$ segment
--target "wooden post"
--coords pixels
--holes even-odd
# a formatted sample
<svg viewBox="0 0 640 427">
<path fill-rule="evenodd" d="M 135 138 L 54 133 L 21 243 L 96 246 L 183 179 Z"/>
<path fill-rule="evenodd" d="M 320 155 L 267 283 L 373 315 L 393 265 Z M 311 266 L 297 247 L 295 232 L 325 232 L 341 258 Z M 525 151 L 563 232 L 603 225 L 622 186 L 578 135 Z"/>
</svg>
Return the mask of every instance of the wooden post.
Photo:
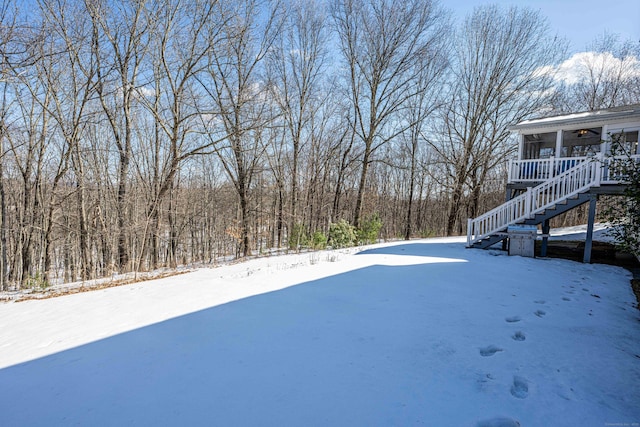
<svg viewBox="0 0 640 427">
<path fill-rule="evenodd" d="M 531 212 L 533 207 L 532 198 L 532 191 L 531 187 L 527 187 L 526 193 L 525 204 L 525 218 L 529 219 L 530 217 L 531 219 Z"/>
<path fill-rule="evenodd" d="M 562 157 L 563 134 L 563 133 L 562 129 L 558 129 L 556 133 L 556 140 L 555 155 L 554 157 L 558 158 Z"/>
<path fill-rule="evenodd" d="M 516 190 L 507 188 L 506 192 L 505 203 L 510 201 L 514 196 L 515 191 Z M 504 251 L 508 251 L 508 238 L 507 240 L 506 238 L 502 240 L 501 249 Z"/>
<path fill-rule="evenodd" d="M 542 228 L 542 235 L 543 233 L 542 241 L 540 257 L 546 257 L 547 255 L 548 242 L 548 238 L 550 230 L 550 223 L 549 219 L 547 219 L 543 221 Z"/>
<path fill-rule="evenodd" d="M 592 247 L 593 231 L 595 218 L 597 198 L 596 194 L 591 193 L 590 196 L 589 209 L 587 231 L 585 243 L 584 253 L 583 260 L 584 263 L 591 263 L 591 255 Z"/>
<path fill-rule="evenodd" d="M 525 159 L 524 146 L 524 136 L 522 133 L 518 133 L 518 160 L 522 160 Z"/>
</svg>

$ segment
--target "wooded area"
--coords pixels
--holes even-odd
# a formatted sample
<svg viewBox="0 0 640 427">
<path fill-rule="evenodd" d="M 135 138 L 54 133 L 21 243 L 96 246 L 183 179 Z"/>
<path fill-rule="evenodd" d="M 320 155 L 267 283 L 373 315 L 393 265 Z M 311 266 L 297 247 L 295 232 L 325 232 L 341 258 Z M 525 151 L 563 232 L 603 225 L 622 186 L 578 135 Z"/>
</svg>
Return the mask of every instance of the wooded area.
<svg viewBox="0 0 640 427">
<path fill-rule="evenodd" d="M 375 216 L 382 221 L 382 238 L 463 234 L 467 218 L 504 201 L 505 161 L 517 148 L 505 127 L 535 114 L 607 107 L 640 100 L 637 66 L 638 46 L 608 36 L 594 42 L 594 51 L 610 52 L 624 64 L 617 74 L 593 62 L 589 79 L 559 85 L 552 68 L 566 58 L 565 43 L 549 32 L 545 17 L 529 9 L 480 7 L 456 29 L 449 13 L 432 0 L 348 0 L 306 1 L 216 0 L 39 0 L 31 2 L 4 0 L 0 6 L 0 247 L 0 290 L 103 277 L 119 272 L 143 271 L 267 252 L 275 248 L 297 248 L 315 232 L 327 233 L 331 224 L 343 219 L 358 227 Z"/>
</svg>

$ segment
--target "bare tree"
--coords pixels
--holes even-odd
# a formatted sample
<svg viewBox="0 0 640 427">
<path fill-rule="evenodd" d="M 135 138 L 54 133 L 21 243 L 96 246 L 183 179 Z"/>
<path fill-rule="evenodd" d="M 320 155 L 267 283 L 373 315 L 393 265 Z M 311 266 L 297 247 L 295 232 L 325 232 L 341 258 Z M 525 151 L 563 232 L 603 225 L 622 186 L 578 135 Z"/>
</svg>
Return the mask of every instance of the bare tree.
<svg viewBox="0 0 640 427">
<path fill-rule="evenodd" d="M 409 174 L 407 193 L 407 203 L 404 236 L 408 241 L 412 234 L 412 218 L 415 192 L 418 178 L 420 174 L 419 168 L 421 159 L 425 154 L 421 153 L 428 145 L 423 137 L 427 133 L 425 128 L 429 119 L 436 109 L 440 108 L 443 101 L 439 89 L 443 83 L 443 77 L 448 66 L 449 47 L 447 43 L 447 38 L 442 37 L 439 44 L 432 45 L 432 53 L 426 61 L 421 61 L 416 64 L 418 70 L 416 78 L 418 89 L 416 96 L 409 100 L 406 112 L 406 119 L 408 123 L 408 129 L 402 136 L 403 148 L 408 152 Z M 400 169 L 405 169 L 406 165 L 396 165 Z"/>
<path fill-rule="evenodd" d="M 323 98 L 320 92 L 323 88 L 321 84 L 326 67 L 329 36 L 325 13 L 321 3 L 314 1 L 299 2 L 294 0 L 287 3 L 286 29 L 279 34 L 277 43 L 270 52 L 269 70 L 272 93 L 281 111 L 286 131 L 285 142 L 289 141 L 291 148 L 290 187 L 290 231 L 298 221 L 299 175 L 300 156 L 306 142 L 312 138 L 310 126 L 319 110 L 319 103 Z M 281 226 L 278 226 L 278 241 L 280 240 Z"/>
<path fill-rule="evenodd" d="M 218 109 L 218 117 L 221 122 L 219 135 L 227 140 L 225 146 L 218 147 L 216 151 L 229 178 L 233 183 L 238 195 L 240 230 L 240 253 L 244 256 L 249 255 L 251 249 L 250 240 L 250 190 L 255 172 L 260 165 L 260 158 L 264 151 L 264 146 L 262 140 L 264 128 L 272 121 L 271 109 L 267 103 L 267 84 L 260 80 L 261 67 L 269 50 L 273 45 L 281 26 L 278 4 L 265 11 L 265 16 L 260 16 L 265 3 L 255 0 L 244 0 L 220 6 L 219 13 L 223 20 L 221 29 L 222 41 L 216 46 L 212 46 L 209 66 L 208 93 Z M 211 142 L 216 142 L 214 134 L 209 135 L 215 139 Z"/>
<path fill-rule="evenodd" d="M 406 128 L 393 119 L 419 91 L 419 86 L 415 84 L 418 70 L 415 65 L 419 61 L 426 61 L 433 52 L 432 46 L 443 36 L 445 16 L 432 0 L 369 0 L 365 1 L 347 0 L 335 0 L 332 5 L 332 13 L 340 43 L 340 50 L 346 64 L 348 93 L 354 112 L 354 130 L 362 145 L 362 166 L 354 215 L 354 224 L 358 225 L 360 219 L 368 168 L 377 149 L 403 132 Z"/>
<path fill-rule="evenodd" d="M 96 59 L 91 47 L 95 40 L 84 6 L 77 3 L 58 2 L 51 0 L 39 0 L 40 12 L 44 22 L 45 40 L 49 40 L 47 56 L 55 59 L 40 69 L 52 100 L 46 106 L 69 149 L 71 164 L 74 174 L 80 261 L 80 275 L 83 280 L 89 279 L 93 273 L 93 258 L 91 254 L 90 227 L 87 206 L 87 191 L 84 173 L 84 152 L 83 139 L 87 124 L 95 118 L 91 103 L 96 93 Z"/>
<path fill-rule="evenodd" d="M 19 121 L 13 123 L 7 130 L 6 138 L 11 158 L 20 178 L 20 191 L 15 191 L 21 195 L 20 203 L 16 205 L 15 215 L 20 232 L 17 241 L 17 251 L 20 267 L 14 270 L 14 278 L 24 285 L 34 275 L 34 246 L 38 239 L 39 232 L 44 229 L 42 209 L 44 202 L 41 198 L 45 171 L 44 170 L 48 140 L 49 115 L 45 111 L 47 100 L 44 101 L 45 108 L 40 108 L 40 104 L 34 98 L 20 95 L 19 86 L 12 85 L 11 98 L 15 99 L 13 106 L 19 113 L 15 116 Z"/>
<path fill-rule="evenodd" d="M 11 102 L 7 95 L 8 84 L 14 75 L 16 63 L 15 54 L 22 52 L 24 48 L 16 49 L 17 25 L 14 2 L 10 0 L 3 0 L 0 4 L 0 86 L 2 90 L 2 97 L 0 101 L 0 291 L 8 290 L 8 279 L 7 238 L 7 217 L 6 194 L 4 179 L 5 141 L 7 134 L 7 116 L 10 110 Z"/>
<path fill-rule="evenodd" d="M 214 0 L 200 0 L 188 2 L 177 0 L 165 0 L 157 4 L 154 32 L 151 36 L 154 41 L 150 47 L 152 62 L 146 72 L 153 76 L 149 84 L 137 87 L 139 98 L 153 119 L 152 148 L 146 152 L 153 158 L 150 162 L 140 157 L 137 166 L 139 173 L 146 176 L 151 180 L 149 187 L 151 194 L 147 209 L 144 244 L 139 257 L 137 269 L 141 266 L 149 244 L 147 240 L 151 236 L 152 268 L 157 267 L 157 255 L 159 210 L 167 195 L 173 189 L 181 164 L 192 156 L 204 153 L 215 144 L 198 136 L 201 131 L 202 115 L 209 113 L 199 108 L 199 75 L 205 71 L 210 50 L 218 43 L 215 22 L 218 2 Z M 170 232 L 171 248 L 177 248 L 175 227 Z M 175 249 L 170 254 L 170 266 L 176 266 Z"/>
<path fill-rule="evenodd" d="M 7 109 L 6 106 L 8 105 L 6 93 L 6 86 L 3 81 L 2 103 L 0 112 L 2 113 L 0 124 L 0 247 L 0 291 L 8 290 L 8 274 L 7 243 L 7 213 L 6 192 L 4 180 L 4 159 L 6 155 L 5 148 L 6 120 Z"/>
<path fill-rule="evenodd" d="M 215 262 L 216 256 L 243 255 L 282 244 L 295 225 L 306 232 L 327 231 L 330 223 L 351 216 L 357 225 L 367 213 L 379 212 L 387 236 L 408 238 L 423 230 L 453 233 L 466 209 L 470 214 L 496 200 L 496 183 L 503 171 L 498 165 L 508 153 L 506 126 L 545 106 L 552 76 L 544 66 L 555 65 L 562 48 L 546 36 L 545 21 L 538 14 L 518 9 L 479 8 L 457 36 L 453 71 L 447 75 L 451 55 L 447 16 L 433 0 L 339 0 L 323 1 L 275 0 L 35 0 L 36 7 L 16 16 L 12 0 L 0 0 L 0 290 L 39 278 L 67 281 L 194 262 Z M 636 91 L 629 82 L 602 97 L 627 100 Z M 330 63 L 333 48 L 341 64 Z"/>
<path fill-rule="evenodd" d="M 547 21 L 539 12 L 515 7 L 505 10 L 495 6 L 483 6 L 475 9 L 472 15 L 466 19 L 456 39 L 454 51 L 458 53 L 454 60 L 451 78 L 451 90 L 448 106 L 442 113 L 442 139 L 432 145 L 446 165 L 446 170 L 450 177 L 449 187 L 451 192 L 447 218 L 446 235 L 454 234 L 456 224 L 461 226 L 460 215 L 465 194 L 470 198 L 469 215 L 475 216 L 482 186 L 487 174 L 509 154 L 514 144 L 505 145 L 510 135 L 506 127 L 540 111 L 551 102 L 548 98 L 554 77 L 549 73 L 540 71 L 544 65 L 557 63 L 564 53 L 564 43 L 549 34 Z"/>
<path fill-rule="evenodd" d="M 586 51 L 575 54 L 559 67 L 561 82 L 557 92 L 556 109 L 565 112 L 570 112 L 608 108 L 640 102 L 640 42 L 622 41 L 614 34 L 606 33 L 596 39 L 588 46 Z"/>
<path fill-rule="evenodd" d="M 136 100 L 145 58 L 148 51 L 149 39 L 151 27 L 150 20 L 155 18 L 156 11 L 152 8 L 147 10 L 147 2 L 130 0 L 106 1 L 85 1 L 92 20 L 94 36 L 93 50 L 97 63 L 96 72 L 98 96 L 109 125 L 118 154 L 117 197 L 116 211 L 117 215 L 117 266 L 120 271 L 126 268 L 130 258 L 127 242 L 127 226 L 125 222 L 127 201 L 127 184 L 134 140 L 134 135 Z"/>
</svg>

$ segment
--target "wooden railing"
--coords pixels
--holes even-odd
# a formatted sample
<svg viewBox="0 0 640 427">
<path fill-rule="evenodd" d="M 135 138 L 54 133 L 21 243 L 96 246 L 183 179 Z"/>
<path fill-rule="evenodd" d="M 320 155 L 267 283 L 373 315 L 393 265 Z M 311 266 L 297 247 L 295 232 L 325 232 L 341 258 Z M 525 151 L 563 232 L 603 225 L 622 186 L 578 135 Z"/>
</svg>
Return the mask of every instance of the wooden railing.
<svg viewBox="0 0 640 427">
<path fill-rule="evenodd" d="M 627 161 L 635 162 L 636 164 L 640 164 L 640 154 L 638 155 L 634 155 L 629 157 L 621 156 L 614 158 L 617 160 L 623 160 L 616 165 L 611 164 L 613 159 L 609 157 L 604 159 L 602 163 L 602 171 L 601 184 L 617 184 L 624 183 L 626 179 L 625 172 L 621 169 L 621 164 Z"/>
<path fill-rule="evenodd" d="M 474 219 L 469 219 L 467 231 L 467 243 L 469 247 L 475 242 L 480 240 L 497 232 L 504 231 L 508 226 L 534 217 L 536 213 L 541 212 L 563 200 L 591 187 L 598 186 L 600 182 L 602 167 L 600 160 L 596 159 L 592 161 L 580 161 L 574 166 L 561 173 L 557 174 L 547 170 L 549 177 L 540 185 L 527 188 L 526 192 Z M 545 166 L 556 166 L 555 159 L 546 159 Z"/>
<path fill-rule="evenodd" d="M 545 159 L 517 160 L 510 160 L 508 166 L 508 183 L 527 182 L 540 182 L 548 180 L 564 172 L 580 163 L 590 160 L 593 157 L 581 157 L 559 158 L 552 157 Z"/>
<path fill-rule="evenodd" d="M 505 231 L 507 227 L 533 217 L 537 214 L 555 205 L 592 187 L 596 187 L 602 184 L 616 184 L 626 182 L 622 171 L 612 166 L 612 158 L 606 158 L 601 154 L 595 157 L 529 160 L 511 161 L 509 167 L 509 178 L 516 177 L 521 181 L 545 181 L 534 187 L 529 187 L 526 192 L 474 219 L 468 219 L 467 236 L 467 245 L 470 246 L 474 243 L 497 232 Z M 530 166 L 537 172 L 521 172 Z M 636 155 L 631 158 L 640 164 L 640 155 Z"/>
</svg>

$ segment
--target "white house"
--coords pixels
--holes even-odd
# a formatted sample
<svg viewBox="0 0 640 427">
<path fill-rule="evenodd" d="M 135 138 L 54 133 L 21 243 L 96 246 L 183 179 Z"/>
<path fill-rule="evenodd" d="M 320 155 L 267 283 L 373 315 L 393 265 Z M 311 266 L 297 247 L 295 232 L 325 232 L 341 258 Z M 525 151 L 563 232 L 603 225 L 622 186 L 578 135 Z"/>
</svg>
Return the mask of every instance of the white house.
<svg viewBox="0 0 640 427">
<path fill-rule="evenodd" d="M 640 161 L 640 148 L 638 144 L 640 127 L 640 104 L 615 108 L 527 120 L 514 125 L 509 129 L 518 135 L 518 158 L 510 162 L 508 167 L 507 200 L 504 204 L 468 222 L 467 247 L 486 248 L 506 239 L 508 227 L 516 225 L 541 225 L 543 237 L 548 235 L 550 219 L 585 203 L 590 202 L 588 231 L 584 257 L 584 262 L 590 262 L 591 243 L 597 198 L 599 194 L 621 194 L 625 187 L 624 177 L 610 167 L 612 141 L 619 141 L 624 152 Z M 546 251 L 546 236 L 543 240 L 543 256 Z"/>
</svg>

